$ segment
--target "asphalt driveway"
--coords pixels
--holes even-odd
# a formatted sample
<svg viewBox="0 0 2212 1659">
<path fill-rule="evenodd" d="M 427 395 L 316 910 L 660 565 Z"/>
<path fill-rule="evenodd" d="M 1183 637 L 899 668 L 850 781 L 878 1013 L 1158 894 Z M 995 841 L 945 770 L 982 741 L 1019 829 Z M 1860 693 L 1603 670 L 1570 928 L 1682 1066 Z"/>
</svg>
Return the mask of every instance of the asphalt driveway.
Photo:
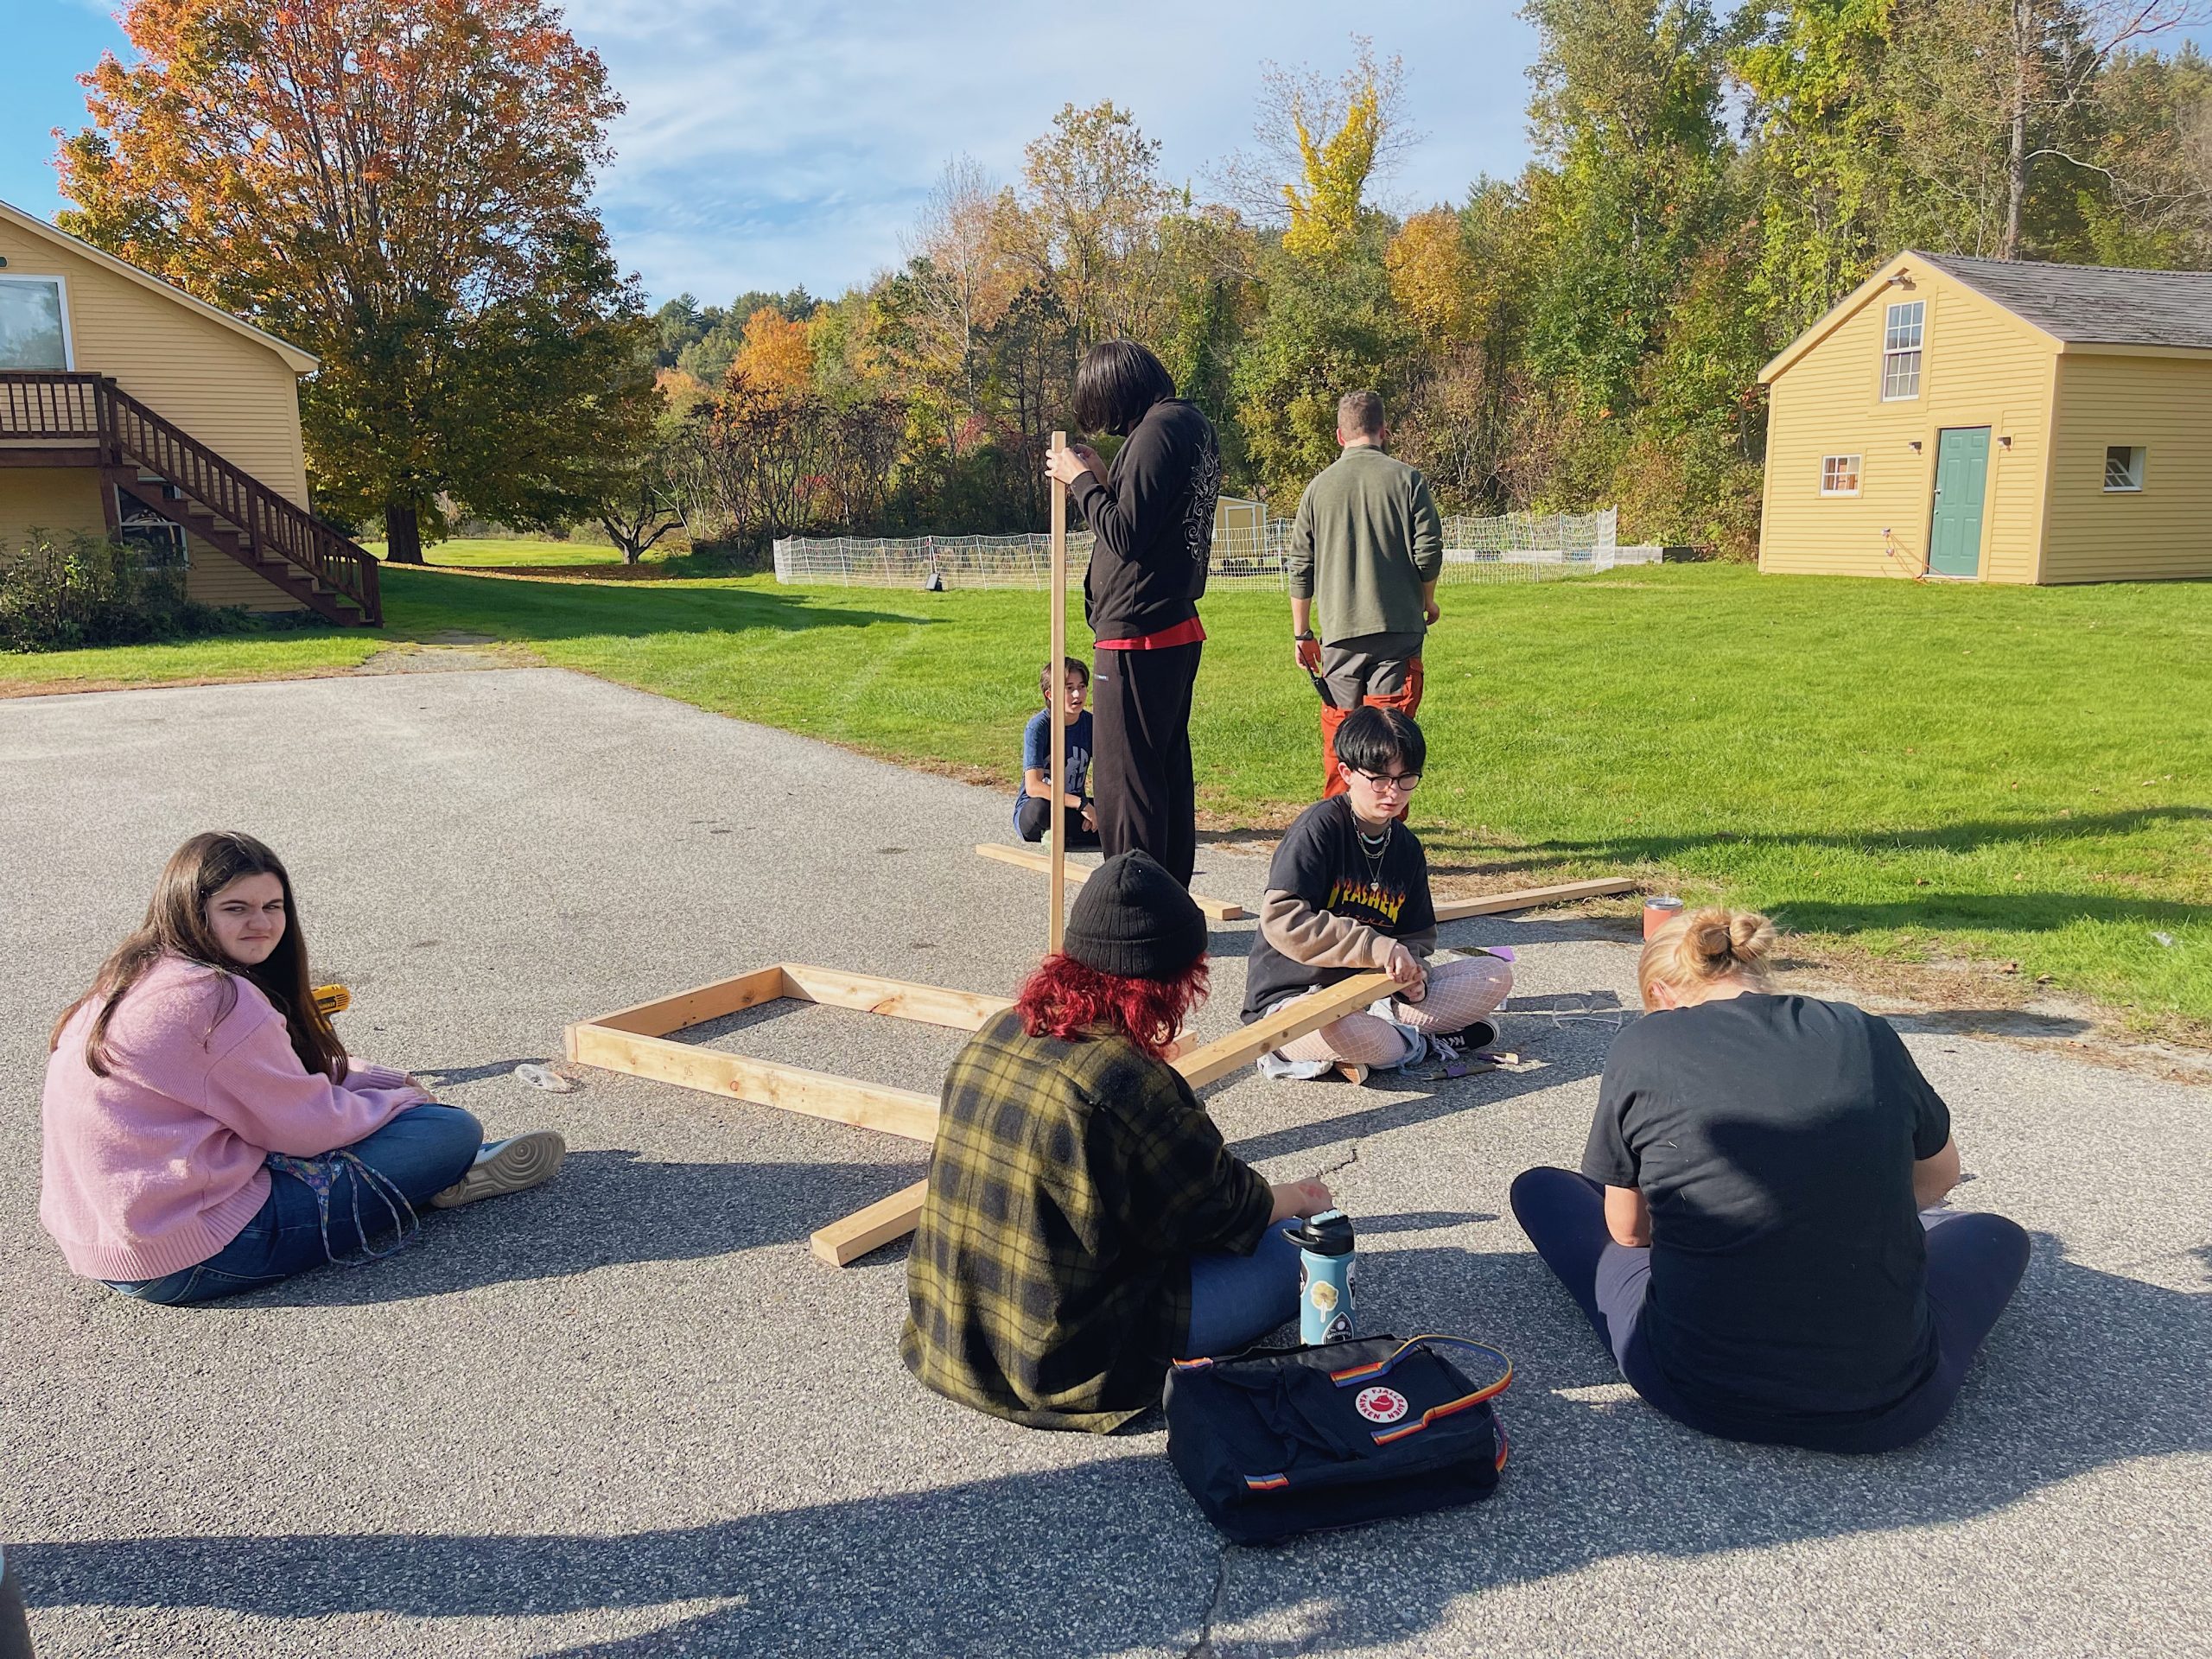
<svg viewBox="0 0 2212 1659">
<path fill-rule="evenodd" d="M 779 960 L 802 960 L 991 992 L 1007 989 L 1040 949 L 1044 882 L 969 850 L 1007 830 L 1005 798 L 564 672 L 524 671 L 366 677 L 0 702 L 0 1539 L 25 1588 L 41 1659 L 82 1655 L 1371 1655 L 2212 1654 L 2212 1094 L 1931 1027 L 1907 1039 L 1954 1110 L 1971 1181 L 1961 1202 L 2013 1215 L 2037 1236 L 2030 1274 L 1943 1429 L 1910 1452 L 1860 1461 L 1710 1442 L 1637 1403 L 1505 1212 L 1506 1185 L 1522 1166 L 1578 1156 L 1608 1039 L 1634 995 L 1631 948 L 1572 917 L 1456 924 L 1446 944 L 1514 944 L 1522 975 L 1506 1039 L 1536 1064 L 1443 1084 L 1384 1088 L 1231 1079 L 1211 1100 L 1230 1140 L 1277 1179 L 1324 1171 L 1363 1229 L 1363 1325 L 1474 1335 L 1512 1351 L 1521 1375 L 1503 1405 L 1515 1450 L 1497 1499 L 1478 1510 L 1260 1549 L 1224 1548 L 1176 1485 L 1157 1427 L 1107 1440 L 1036 1433 L 965 1413 L 921 1392 L 895 1359 L 904 1258 L 894 1249 L 839 1274 L 807 1255 L 809 1230 L 915 1178 L 921 1150 L 907 1143 L 602 1073 L 560 1096 L 516 1084 L 513 1065 L 556 1055 L 566 1021 Z M 37 1224 L 39 1077 L 48 1026 L 142 910 L 160 861 L 188 832 L 213 826 L 260 834 L 290 862 L 319 973 L 353 988 L 340 1031 L 357 1053 L 415 1070 L 497 1131 L 550 1122 L 574 1148 L 562 1177 L 537 1192 L 429 1219 L 418 1244 L 378 1268 L 326 1270 L 225 1306 L 149 1309 L 70 1277 Z M 783 1007 L 714 1039 L 846 1074 L 931 1090 L 957 1035 L 863 1015 Z M 1232 1023 L 1252 924 L 1217 925 L 1214 1032 Z M 1263 864 L 1202 851 L 1202 890 L 1256 902 Z"/>
</svg>

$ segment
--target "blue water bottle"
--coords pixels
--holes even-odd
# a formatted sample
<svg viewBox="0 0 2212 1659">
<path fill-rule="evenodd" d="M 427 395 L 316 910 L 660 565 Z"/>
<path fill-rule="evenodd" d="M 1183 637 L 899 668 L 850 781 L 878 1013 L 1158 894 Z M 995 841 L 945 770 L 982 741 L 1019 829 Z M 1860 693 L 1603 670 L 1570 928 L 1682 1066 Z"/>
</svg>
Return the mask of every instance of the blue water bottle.
<svg viewBox="0 0 2212 1659">
<path fill-rule="evenodd" d="M 1355 1272 L 1355 1245 L 1352 1224 L 1341 1211 L 1332 1209 L 1305 1220 L 1289 1234 L 1300 1248 L 1300 1306 L 1301 1342 L 1309 1345 L 1346 1340 L 1354 1334 L 1353 1285 Z"/>
</svg>

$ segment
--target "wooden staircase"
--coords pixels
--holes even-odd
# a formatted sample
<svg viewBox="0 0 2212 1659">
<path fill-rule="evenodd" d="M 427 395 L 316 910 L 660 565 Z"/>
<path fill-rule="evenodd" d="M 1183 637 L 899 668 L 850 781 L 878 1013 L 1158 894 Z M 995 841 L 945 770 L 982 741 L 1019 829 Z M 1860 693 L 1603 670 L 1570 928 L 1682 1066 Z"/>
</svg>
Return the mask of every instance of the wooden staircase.
<svg viewBox="0 0 2212 1659">
<path fill-rule="evenodd" d="M 111 530 L 116 526 L 115 490 L 129 490 L 146 508 L 230 556 L 311 610 L 339 625 L 382 625 L 377 562 L 362 548 L 120 389 L 111 377 L 84 373 L 0 370 L 0 465 L 99 467 Z"/>
</svg>

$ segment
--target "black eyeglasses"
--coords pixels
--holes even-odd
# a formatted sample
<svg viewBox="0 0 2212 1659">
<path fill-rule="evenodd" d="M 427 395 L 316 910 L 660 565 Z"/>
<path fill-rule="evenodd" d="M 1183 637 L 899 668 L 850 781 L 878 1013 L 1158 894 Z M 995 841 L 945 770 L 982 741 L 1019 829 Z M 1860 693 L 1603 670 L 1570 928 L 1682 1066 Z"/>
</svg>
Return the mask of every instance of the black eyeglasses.
<svg viewBox="0 0 2212 1659">
<path fill-rule="evenodd" d="M 1355 767 L 1353 771 L 1377 789 L 1389 788 L 1409 793 L 1419 786 L 1422 774 L 1417 772 L 1396 774 L 1382 774 Z"/>
</svg>

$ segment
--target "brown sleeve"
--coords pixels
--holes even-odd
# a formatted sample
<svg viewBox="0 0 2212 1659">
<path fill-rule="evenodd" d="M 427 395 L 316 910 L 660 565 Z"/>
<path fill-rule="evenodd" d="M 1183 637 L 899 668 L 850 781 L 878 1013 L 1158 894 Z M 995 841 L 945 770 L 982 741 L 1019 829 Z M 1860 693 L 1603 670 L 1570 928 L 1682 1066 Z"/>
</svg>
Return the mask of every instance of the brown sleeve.
<svg viewBox="0 0 2212 1659">
<path fill-rule="evenodd" d="M 1261 932 L 1268 944 L 1285 957 L 1301 964 L 1321 967 L 1379 968 L 1387 958 L 1393 941 L 1365 924 L 1316 909 L 1294 892 L 1272 888 L 1266 893 L 1261 914 Z"/>
</svg>

